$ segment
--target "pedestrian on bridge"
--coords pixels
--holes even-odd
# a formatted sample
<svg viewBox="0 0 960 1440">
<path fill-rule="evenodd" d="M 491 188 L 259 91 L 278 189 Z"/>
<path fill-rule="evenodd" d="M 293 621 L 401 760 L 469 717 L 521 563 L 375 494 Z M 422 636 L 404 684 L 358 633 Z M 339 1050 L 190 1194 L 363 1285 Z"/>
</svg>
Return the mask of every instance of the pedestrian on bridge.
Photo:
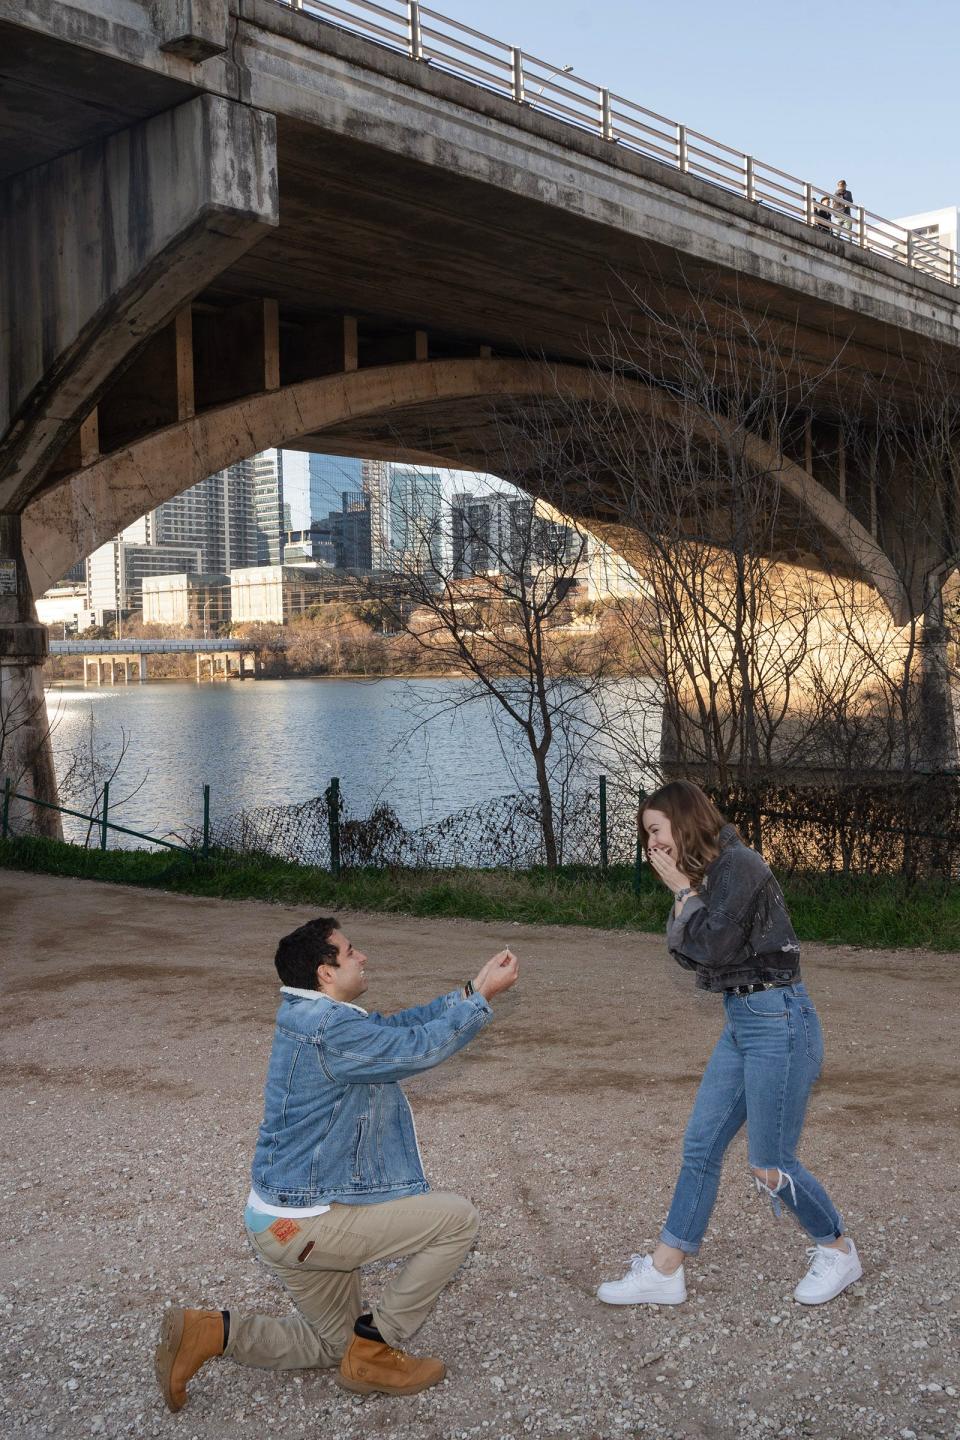
<svg viewBox="0 0 960 1440">
<path fill-rule="evenodd" d="M 299 1313 L 288 1317 L 170 1306 L 165 1313 L 155 1359 L 157 1377 L 168 1408 L 177 1412 L 187 1400 L 187 1383 L 206 1361 L 224 1355 L 240 1364 L 273 1369 L 336 1367 L 338 1384 L 353 1392 L 411 1395 L 438 1383 L 446 1372 L 441 1359 L 415 1357 L 403 1349 L 473 1245 L 480 1219 L 470 1201 L 456 1194 L 431 1191 L 424 1174 L 412 1116 L 400 1082 L 434 1067 L 467 1045 L 492 1019 L 490 1000 L 512 987 L 518 978 L 518 960 L 506 949 L 486 963 L 474 980 L 428 1003 L 388 1016 L 368 1012 L 356 1003 L 367 989 L 367 957 L 355 948 L 334 918 L 318 918 L 281 939 L 275 958 L 281 991 L 244 1224 L 252 1250 L 289 1292 Z M 360 1266 L 402 1256 L 411 1258 L 390 1275 L 378 1303 L 362 1310 Z"/>
<path fill-rule="evenodd" d="M 664 786 L 646 800 L 639 820 L 651 866 L 675 897 L 667 927 L 668 948 L 681 967 L 695 972 L 697 987 L 721 996 L 726 1023 L 704 1073 L 684 1137 L 682 1165 L 667 1219 L 652 1255 L 636 1255 L 624 1278 L 600 1285 L 597 1297 L 609 1305 L 682 1304 L 687 1298 L 683 1263 L 698 1252 L 714 1207 L 726 1148 L 746 1124 L 749 1165 L 759 1191 L 769 1196 L 775 1216 L 785 1203 L 811 1239 L 808 1270 L 793 1292 L 797 1302 L 813 1306 L 832 1300 L 863 1274 L 857 1250 L 826 1190 L 798 1159 L 797 1150 L 810 1091 L 823 1063 L 823 1041 L 819 1018 L 800 974 L 800 949 L 778 883 L 759 853 L 746 846 L 698 785 L 680 779 Z"/>
<path fill-rule="evenodd" d="M 837 226 L 841 238 L 852 238 L 853 225 L 852 216 L 852 207 L 853 197 L 845 179 L 839 179 L 835 188 L 833 205 L 835 213 L 838 217 Z"/>
</svg>

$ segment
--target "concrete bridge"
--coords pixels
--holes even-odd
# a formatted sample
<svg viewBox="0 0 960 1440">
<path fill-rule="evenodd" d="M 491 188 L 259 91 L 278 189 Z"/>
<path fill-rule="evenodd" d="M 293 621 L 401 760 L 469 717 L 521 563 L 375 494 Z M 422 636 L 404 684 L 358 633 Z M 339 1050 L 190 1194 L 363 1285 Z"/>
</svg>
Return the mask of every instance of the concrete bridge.
<svg viewBox="0 0 960 1440">
<path fill-rule="evenodd" d="M 149 676 L 149 656 L 165 654 L 194 654 L 196 658 L 196 679 L 199 684 L 206 673 L 210 680 L 236 678 L 242 680 L 249 674 L 259 676 L 259 661 L 255 647 L 247 641 L 219 639 L 146 639 L 133 638 L 124 640 L 51 640 L 48 647 L 51 655 L 82 657 L 84 686 L 89 685 L 91 674 L 97 687 L 106 683 L 116 685 L 118 673 L 127 685 L 135 671 L 139 683 L 145 683 Z M 246 658 L 252 656 L 252 670 L 246 670 Z"/>
<path fill-rule="evenodd" d="M 4 394 L 0 398 L 0 640 L 7 741 L 0 768 L 19 769 L 18 787 L 52 788 L 37 670 L 47 644 L 30 599 L 129 521 L 221 467 L 273 444 L 495 470 L 506 441 L 491 406 L 533 406 L 558 393 L 587 404 L 598 396 L 586 355 L 604 343 L 612 310 L 632 295 L 679 313 L 702 302 L 701 287 L 790 336 L 791 362 L 813 377 L 837 365 L 833 403 L 800 417 L 794 453 L 771 456 L 768 437 L 752 437 L 758 464 L 775 463 L 784 490 L 817 535 L 816 551 L 873 582 L 898 620 L 923 613 L 954 560 L 950 495 L 939 495 L 920 533 L 892 467 L 859 472 L 844 462 L 839 417 L 869 379 L 884 405 L 908 403 L 914 369 L 935 364 L 951 386 L 960 368 L 960 318 L 955 257 L 918 257 L 906 232 L 859 209 L 845 235 L 812 226 L 812 188 L 744 155 L 731 184 L 729 151 L 677 126 L 673 137 L 641 108 L 598 89 L 596 124 L 584 122 L 586 85 L 513 50 L 505 62 L 485 36 L 444 21 L 459 62 L 440 46 L 437 13 L 385 0 L 364 36 L 317 18 L 344 12 L 318 2 L 313 13 L 269 0 L 0 0 L 0 71 L 7 100 L 0 137 Z M 622 380 L 625 407 L 669 414 L 670 399 L 636 380 Z"/>
</svg>

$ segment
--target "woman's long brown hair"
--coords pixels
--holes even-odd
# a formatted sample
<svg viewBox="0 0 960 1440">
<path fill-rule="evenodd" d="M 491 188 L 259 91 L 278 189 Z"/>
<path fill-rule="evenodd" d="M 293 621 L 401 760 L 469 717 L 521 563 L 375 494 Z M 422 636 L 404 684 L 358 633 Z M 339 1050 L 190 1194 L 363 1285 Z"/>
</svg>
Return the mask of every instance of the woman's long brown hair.
<svg viewBox="0 0 960 1440">
<path fill-rule="evenodd" d="M 689 878 L 695 887 L 701 883 L 706 869 L 719 853 L 718 835 L 726 821 L 718 809 L 700 787 L 691 781 L 678 780 L 670 782 L 645 798 L 639 820 L 646 834 L 642 816 L 649 810 L 657 810 L 667 816 L 671 825 L 678 869 Z"/>
</svg>

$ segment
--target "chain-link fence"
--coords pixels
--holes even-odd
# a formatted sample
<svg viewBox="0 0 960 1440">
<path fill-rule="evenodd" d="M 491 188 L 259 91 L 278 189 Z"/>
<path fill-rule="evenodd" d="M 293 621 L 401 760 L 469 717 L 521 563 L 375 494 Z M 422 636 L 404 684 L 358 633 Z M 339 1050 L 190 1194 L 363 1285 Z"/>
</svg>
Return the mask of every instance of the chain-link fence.
<svg viewBox="0 0 960 1440">
<path fill-rule="evenodd" d="M 446 869 L 455 867 L 527 870 L 547 863 L 540 795 L 520 792 L 497 797 L 420 826 L 408 827 L 392 807 L 381 803 L 365 816 L 352 811 L 334 778 L 323 795 L 296 804 L 259 807 L 213 818 L 209 786 L 203 785 L 203 825 L 160 838 L 118 823 L 109 805 L 109 781 L 104 783 L 88 813 L 18 794 L 7 776 L 0 798 L 0 840 L 32 832 L 30 809 L 41 807 L 87 821 L 87 839 L 106 849 L 113 834 L 199 855 L 261 856 L 339 872 L 344 868 Z M 720 810 L 778 873 L 882 875 L 949 880 L 960 878 L 960 773 L 949 772 L 846 782 L 768 785 L 704 786 Z M 602 869 L 632 865 L 639 886 L 643 858 L 638 848 L 638 816 L 643 790 L 599 776 L 593 784 L 554 796 L 552 820 L 558 863 Z M 23 802 L 23 814 L 13 812 L 14 801 Z"/>
<path fill-rule="evenodd" d="M 955 878 L 960 874 L 960 777 L 951 773 L 857 784 L 706 787 L 723 813 L 738 827 L 746 841 L 759 847 L 775 870 L 785 874 L 804 872 Z M 364 816 L 352 811 L 335 782 L 325 795 L 291 806 L 259 807 L 211 823 L 210 844 L 213 849 L 240 854 L 259 854 L 323 868 L 388 867 L 439 869 L 460 866 L 522 870 L 545 864 L 545 851 L 539 796 L 528 793 L 509 794 L 461 810 L 427 824 L 409 828 L 389 805 L 383 803 Z M 554 818 L 560 863 L 598 867 L 637 863 L 637 820 L 642 791 L 605 780 L 556 798 Z"/>
<path fill-rule="evenodd" d="M 388 804 L 379 804 L 367 815 L 358 815 L 340 796 L 339 787 L 298 805 L 261 807 L 212 822 L 209 841 L 214 849 L 243 854 L 260 854 L 324 868 L 371 867 L 448 868 L 452 867 L 528 869 L 545 863 L 545 851 L 539 796 L 523 793 L 506 795 L 460 810 L 423 826 L 407 827 Z M 554 812 L 560 862 L 590 865 L 634 863 L 636 850 L 636 822 L 639 793 L 625 786 L 605 785 L 605 823 L 601 824 L 600 785 L 558 799 Z"/>
<path fill-rule="evenodd" d="M 260 807 L 213 819 L 209 812 L 209 788 L 204 786 L 204 826 L 177 835 L 177 843 L 108 821 L 106 785 L 96 813 L 83 816 L 101 848 L 107 848 L 108 832 L 202 855 L 262 856 L 339 872 L 344 868 L 504 868 L 521 871 L 544 865 L 546 857 L 540 800 L 536 793 L 514 793 L 464 808 L 431 823 L 408 827 L 388 804 L 380 804 L 367 814 L 357 814 L 344 800 L 336 780 L 323 795 L 294 805 Z M 952 773 L 844 784 L 706 787 L 719 808 L 779 873 L 882 875 L 953 880 L 960 877 L 960 776 Z M 637 847 L 637 823 L 642 791 L 601 778 L 590 786 L 555 797 L 553 818 L 559 863 L 597 868 L 632 865 L 639 884 L 641 859 Z M 10 809 L 14 795 L 8 783 L 2 801 L 2 838 L 19 833 Z M 81 813 L 51 805 L 69 816 Z"/>
</svg>

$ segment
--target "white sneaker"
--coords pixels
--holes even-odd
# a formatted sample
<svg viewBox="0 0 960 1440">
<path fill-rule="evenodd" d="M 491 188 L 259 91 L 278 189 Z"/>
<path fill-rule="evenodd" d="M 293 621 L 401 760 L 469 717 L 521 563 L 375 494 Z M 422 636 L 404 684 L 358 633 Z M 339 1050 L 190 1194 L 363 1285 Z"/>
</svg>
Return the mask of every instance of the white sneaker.
<svg viewBox="0 0 960 1440">
<path fill-rule="evenodd" d="M 671 1275 L 664 1275 L 654 1267 L 651 1255 L 633 1255 L 630 1269 L 622 1279 L 601 1284 L 597 1291 L 597 1298 L 605 1303 L 613 1305 L 649 1304 L 677 1305 L 687 1300 L 683 1264 Z"/>
<path fill-rule="evenodd" d="M 850 1285 L 862 1277 L 863 1269 L 854 1242 L 848 1237 L 844 1237 L 849 1248 L 847 1254 L 839 1249 L 822 1245 L 808 1247 L 807 1254 L 811 1257 L 807 1273 L 794 1290 L 794 1298 L 801 1304 L 815 1305 L 824 1303 L 834 1298 Z"/>
</svg>

